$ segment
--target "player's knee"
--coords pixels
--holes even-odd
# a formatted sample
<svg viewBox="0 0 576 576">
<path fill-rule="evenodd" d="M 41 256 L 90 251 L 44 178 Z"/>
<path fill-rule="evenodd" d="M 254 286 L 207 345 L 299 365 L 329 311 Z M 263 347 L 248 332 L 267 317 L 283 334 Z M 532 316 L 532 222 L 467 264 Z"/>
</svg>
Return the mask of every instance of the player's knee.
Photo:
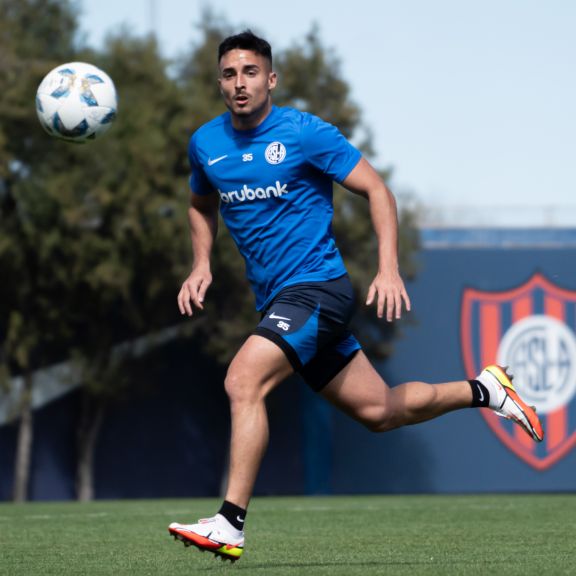
<svg viewBox="0 0 576 576">
<path fill-rule="evenodd" d="M 245 403 L 252 403 L 258 401 L 261 395 L 261 388 L 255 379 L 245 372 L 236 370 L 229 371 L 225 379 L 224 386 L 231 405 Z"/>
<path fill-rule="evenodd" d="M 376 433 L 384 432 L 398 427 L 393 411 L 389 405 L 376 405 L 364 408 L 359 415 L 361 423 L 370 431 Z"/>
</svg>

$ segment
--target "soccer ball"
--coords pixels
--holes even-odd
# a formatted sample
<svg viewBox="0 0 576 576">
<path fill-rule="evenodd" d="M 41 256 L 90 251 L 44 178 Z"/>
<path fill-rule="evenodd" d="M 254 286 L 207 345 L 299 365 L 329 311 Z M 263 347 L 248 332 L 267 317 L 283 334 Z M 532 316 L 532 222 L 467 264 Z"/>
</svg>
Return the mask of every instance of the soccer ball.
<svg viewBox="0 0 576 576">
<path fill-rule="evenodd" d="M 117 95 L 113 81 L 106 73 L 93 65 L 81 62 L 71 62 L 59 66 L 48 73 L 39 85 L 36 96 L 36 111 L 41 124 L 48 134 L 57 138 L 72 142 L 81 143 L 97 138 L 109 129 L 116 116 L 117 110 Z"/>
</svg>

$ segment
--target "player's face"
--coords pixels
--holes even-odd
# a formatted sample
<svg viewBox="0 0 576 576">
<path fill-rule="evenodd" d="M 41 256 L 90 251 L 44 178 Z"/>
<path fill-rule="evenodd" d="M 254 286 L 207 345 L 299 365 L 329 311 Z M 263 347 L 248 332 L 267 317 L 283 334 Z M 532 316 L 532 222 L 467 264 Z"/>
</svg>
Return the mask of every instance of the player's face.
<svg viewBox="0 0 576 576">
<path fill-rule="evenodd" d="M 238 129 L 250 129 L 259 125 L 269 113 L 271 108 L 271 91 L 276 85 L 276 73 L 270 69 L 270 64 L 266 58 L 249 50 L 235 49 L 223 55 L 219 64 L 219 86 L 226 105 L 231 113 L 233 126 Z"/>
</svg>

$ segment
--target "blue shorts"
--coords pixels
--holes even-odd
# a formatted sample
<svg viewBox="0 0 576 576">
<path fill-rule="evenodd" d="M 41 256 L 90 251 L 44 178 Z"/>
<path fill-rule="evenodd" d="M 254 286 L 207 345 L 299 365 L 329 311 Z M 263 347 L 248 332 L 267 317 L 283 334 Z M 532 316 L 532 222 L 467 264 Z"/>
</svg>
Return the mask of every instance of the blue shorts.
<svg viewBox="0 0 576 576">
<path fill-rule="evenodd" d="M 349 279 L 347 275 L 334 280 L 294 285 L 283 289 L 264 311 L 261 321 L 253 333 L 272 341 L 282 349 L 296 372 L 300 374 L 312 389 L 319 391 L 331 381 L 352 359 L 361 346 L 348 328 L 354 309 L 354 299 L 353 290 Z"/>
</svg>

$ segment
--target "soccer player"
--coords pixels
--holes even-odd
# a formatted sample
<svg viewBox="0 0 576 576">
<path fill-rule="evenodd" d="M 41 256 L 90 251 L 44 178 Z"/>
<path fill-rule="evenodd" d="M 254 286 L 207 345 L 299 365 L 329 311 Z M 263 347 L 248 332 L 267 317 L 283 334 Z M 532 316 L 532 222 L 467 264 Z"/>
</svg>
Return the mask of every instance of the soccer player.
<svg viewBox="0 0 576 576">
<path fill-rule="evenodd" d="M 196 130 L 189 143 L 189 158 L 192 170 L 189 218 L 193 256 L 192 270 L 178 294 L 179 311 L 191 317 L 195 308 L 201 309 L 212 280 L 210 258 L 220 212 L 246 263 L 247 272 L 262 320 L 235 355 L 224 380 L 231 411 L 231 440 L 228 484 L 223 504 L 215 516 L 192 524 L 171 523 L 169 533 L 186 543 L 231 560 L 239 559 L 244 549 L 244 522 L 256 477 L 268 440 L 268 422 L 264 398 L 290 374 L 298 372 L 312 389 L 375 433 L 425 421 L 457 409 L 483 406 L 520 424 L 535 441 L 542 441 L 543 429 L 533 409 L 522 402 L 504 368 L 488 365 L 475 380 L 436 384 L 409 382 L 390 388 L 373 367 L 348 327 L 353 307 L 352 288 L 331 230 L 333 181 L 368 199 L 373 227 L 378 240 L 378 272 L 368 289 L 366 304 L 375 306 L 377 317 L 392 321 L 401 317 L 403 309 L 410 310 L 410 301 L 397 265 L 397 211 L 393 195 L 366 159 L 336 128 L 313 115 L 290 108 L 274 107 L 271 96 L 277 82 L 269 43 L 248 31 L 226 38 L 218 47 L 219 87 L 228 111 Z"/>
</svg>

